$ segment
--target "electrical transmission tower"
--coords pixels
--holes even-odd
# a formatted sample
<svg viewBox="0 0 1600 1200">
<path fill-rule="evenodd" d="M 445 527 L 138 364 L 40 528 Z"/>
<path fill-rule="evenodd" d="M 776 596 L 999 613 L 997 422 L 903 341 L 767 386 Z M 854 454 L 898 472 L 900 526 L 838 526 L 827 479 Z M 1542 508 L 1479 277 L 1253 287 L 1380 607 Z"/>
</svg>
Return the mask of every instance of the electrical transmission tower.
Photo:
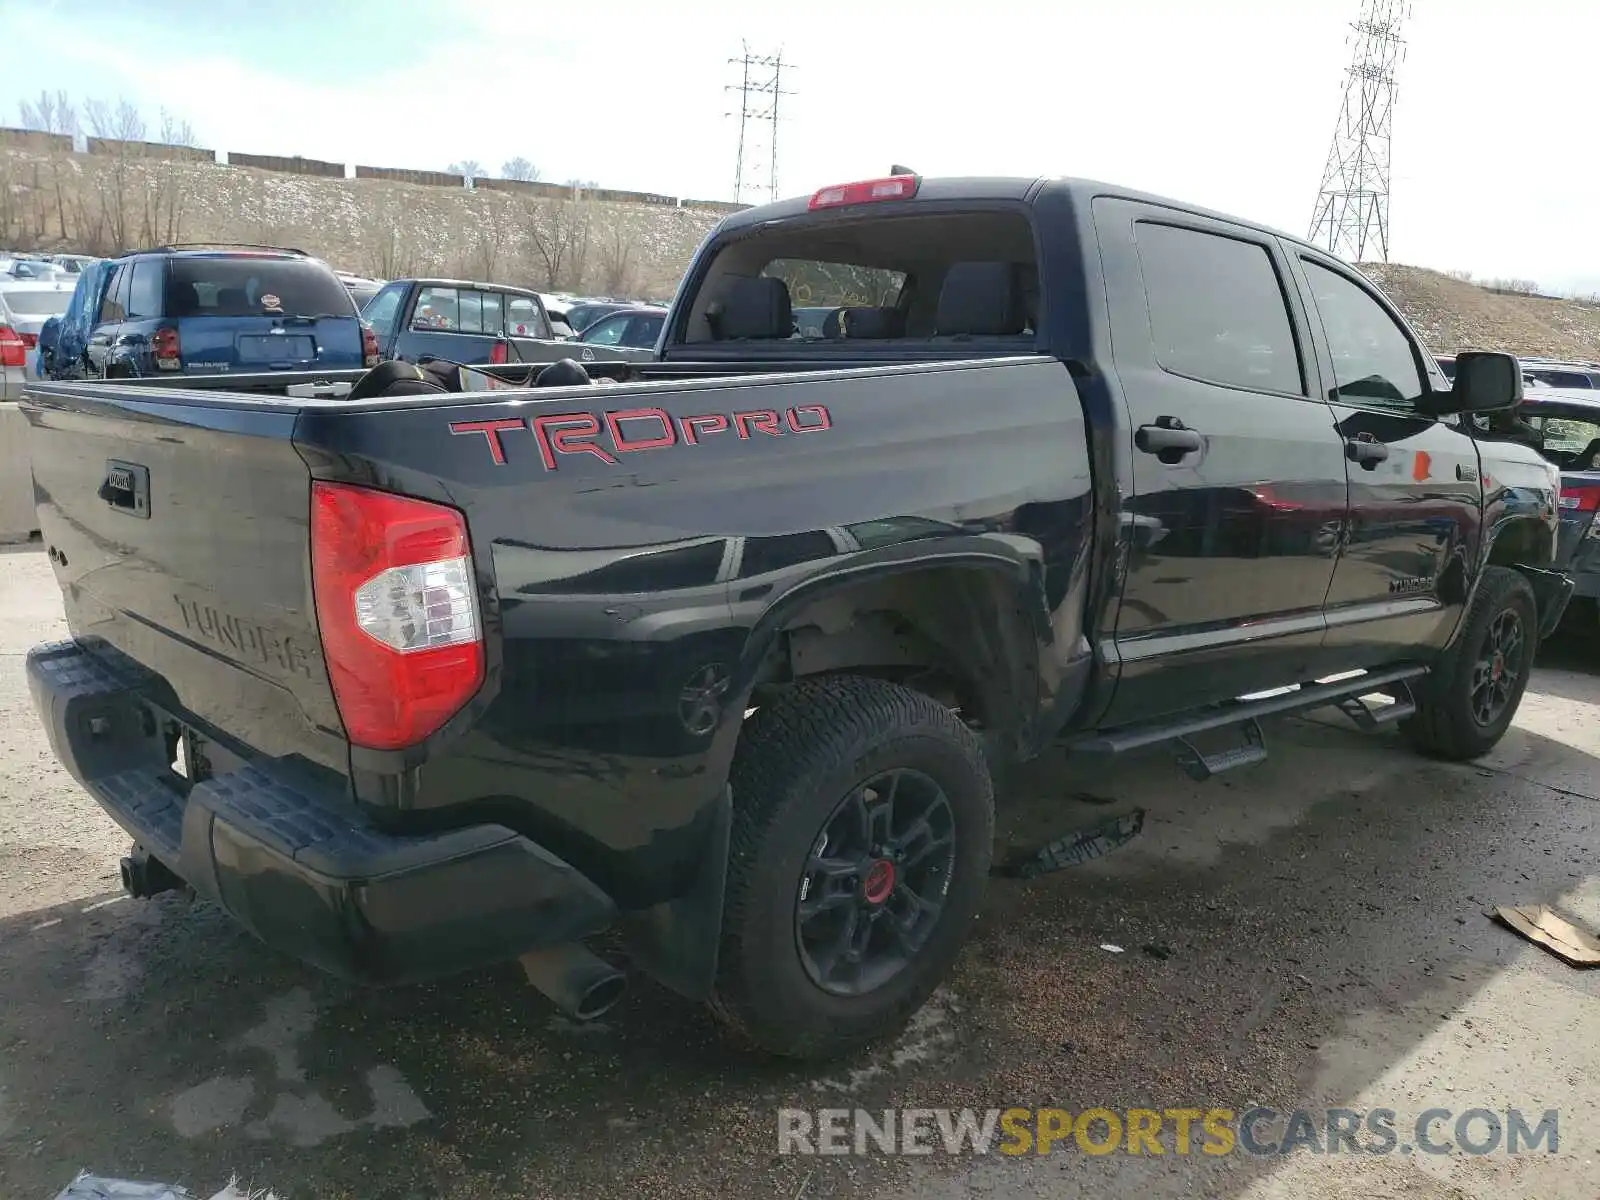
<svg viewBox="0 0 1600 1200">
<path fill-rule="evenodd" d="M 751 54 L 748 43 L 744 43 L 742 56 L 728 61 L 741 70 L 741 82 L 725 89 L 739 94 L 738 112 L 739 128 L 734 197 L 735 203 L 743 203 L 747 180 L 759 179 L 764 166 L 768 184 L 750 183 L 751 188 L 757 191 L 765 190 L 772 201 L 778 198 L 778 136 L 780 99 L 795 94 L 783 88 L 783 73 L 795 68 L 783 59 L 781 50 L 775 55 Z"/>
<path fill-rule="evenodd" d="M 1366 261 L 1374 252 L 1381 261 L 1388 262 L 1390 170 L 1394 110 L 1397 96 L 1396 72 L 1406 53 L 1400 30 L 1411 9 L 1410 0 L 1362 0 L 1362 9 L 1348 43 L 1353 45 L 1351 64 L 1347 71 L 1342 103 L 1308 237 L 1311 242 L 1352 262 Z"/>
</svg>

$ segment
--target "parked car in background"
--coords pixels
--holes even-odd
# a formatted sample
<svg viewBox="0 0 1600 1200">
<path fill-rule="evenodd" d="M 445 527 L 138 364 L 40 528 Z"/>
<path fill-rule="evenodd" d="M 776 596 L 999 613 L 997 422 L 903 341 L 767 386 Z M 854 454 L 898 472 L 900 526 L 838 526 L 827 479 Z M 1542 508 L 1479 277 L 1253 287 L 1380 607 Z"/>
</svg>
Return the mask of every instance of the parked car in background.
<svg viewBox="0 0 1600 1200">
<path fill-rule="evenodd" d="M 602 318 L 632 306 L 628 302 L 608 301 L 586 301 L 571 306 L 565 312 L 566 322 L 579 335 Z"/>
<path fill-rule="evenodd" d="M 354 369 L 377 363 L 376 341 L 363 326 L 352 298 L 329 265 L 297 250 L 182 246 L 140 252 L 84 268 L 65 315 L 52 364 L 52 378 L 133 377 L 173 373 L 208 374 L 306 369 Z"/>
<path fill-rule="evenodd" d="M 86 266 L 97 260 L 94 256 L 71 254 L 57 254 L 49 257 L 50 262 L 60 268 L 68 274 L 75 276 L 81 273 Z"/>
<path fill-rule="evenodd" d="M 1524 373 L 1552 388 L 1590 390 L 1600 389 L 1600 365 L 1591 363 L 1525 358 L 1522 362 Z"/>
<path fill-rule="evenodd" d="M 1524 397 L 1517 414 L 1535 433 L 1537 450 L 1562 472 L 1559 502 L 1559 535 L 1555 568 L 1571 574 L 1575 583 L 1573 616 L 1595 626 L 1600 619 L 1600 511 L 1600 390 L 1589 388 L 1562 389 L 1546 387 Z M 1482 437 L 1490 430 L 1487 418 L 1474 415 L 1470 419 L 1476 433 Z"/>
<path fill-rule="evenodd" d="M 434 358 L 466 364 L 517 362 L 550 362 L 579 355 L 550 316 L 539 292 L 489 282 L 430 278 L 396 280 L 383 287 L 361 314 L 376 335 L 380 357 L 413 362 Z M 633 357 L 622 353 L 597 355 L 590 356 L 611 359 Z"/>
<path fill-rule="evenodd" d="M 358 310 L 362 309 L 382 288 L 387 281 L 354 275 L 346 272 L 338 272 L 339 279 L 351 296 Z"/>
<path fill-rule="evenodd" d="M 19 258 L 10 261 L 3 271 L 4 278 L 16 280 L 36 280 L 55 279 L 66 274 L 66 269 L 46 260 L 31 258 Z"/>
<path fill-rule="evenodd" d="M 63 282 L 18 279 L 0 282 L 0 362 L 4 368 L 3 400 L 18 400 L 23 379 L 38 377 L 37 358 L 39 334 L 46 321 L 63 313 L 72 297 L 73 285 Z"/>
<path fill-rule="evenodd" d="M 656 345 L 668 314 L 668 309 L 656 307 L 634 307 L 615 311 L 588 326 L 577 340 L 582 346 L 608 349 L 625 358 L 653 358 Z"/>
<path fill-rule="evenodd" d="M 1455 376 L 1455 366 L 1456 360 L 1454 355 L 1437 355 L 1434 359 L 1447 380 L 1453 383 Z M 1523 374 L 1524 389 L 1540 390 L 1552 386 L 1544 380 L 1535 376 L 1524 365 Z"/>
<path fill-rule="evenodd" d="M 558 339 L 569 339 L 576 336 L 576 329 L 571 322 L 570 309 L 579 303 L 572 297 L 540 293 L 539 297 L 545 311 L 553 336 Z"/>
</svg>

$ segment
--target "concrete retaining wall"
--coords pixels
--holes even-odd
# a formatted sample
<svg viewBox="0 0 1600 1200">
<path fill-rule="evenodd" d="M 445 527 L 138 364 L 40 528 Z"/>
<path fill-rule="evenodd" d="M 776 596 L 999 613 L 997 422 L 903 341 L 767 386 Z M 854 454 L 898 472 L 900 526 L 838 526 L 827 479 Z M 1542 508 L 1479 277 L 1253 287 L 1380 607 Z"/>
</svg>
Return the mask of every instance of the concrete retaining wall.
<svg viewBox="0 0 1600 1200">
<path fill-rule="evenodd" d="M 27 423 L 15 402 L 0 402 L 0 543 L 24 541 L 37 529 L 30 460 L 27 451 Z"/>
</svg>

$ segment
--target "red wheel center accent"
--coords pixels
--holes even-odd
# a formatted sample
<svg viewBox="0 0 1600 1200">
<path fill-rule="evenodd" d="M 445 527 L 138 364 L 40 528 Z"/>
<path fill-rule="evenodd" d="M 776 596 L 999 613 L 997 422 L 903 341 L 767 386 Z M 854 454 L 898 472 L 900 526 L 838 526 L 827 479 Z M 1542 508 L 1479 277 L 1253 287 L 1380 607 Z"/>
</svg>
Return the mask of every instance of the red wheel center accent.
<svg viewBox="0 0 1600 1200">
<path fill-rule="evenodd" d="M 1504 658 L 1502 654 L 1496 653 L 1493 660 L 1492 669 L 1492 680 L 1497 683 L 1504 672 L 1505 668 Z"/>
<path fill-rule="evenodd" d="M 879 859 L 868 868 L 863 880 L 863 896 L 871 904 L 881 904 L 888 899 L 895 885 L 896 873 L 893 863 L 885 859 Z"/>
</svg>

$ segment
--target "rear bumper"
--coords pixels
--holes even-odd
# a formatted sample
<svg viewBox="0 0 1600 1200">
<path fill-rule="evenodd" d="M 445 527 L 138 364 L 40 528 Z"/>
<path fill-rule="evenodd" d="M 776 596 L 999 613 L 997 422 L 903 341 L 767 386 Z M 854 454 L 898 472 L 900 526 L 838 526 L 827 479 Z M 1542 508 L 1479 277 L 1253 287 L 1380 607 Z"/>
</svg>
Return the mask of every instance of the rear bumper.
<svg viewBox="0 0 1600 1200">
<path fill-rule="evenodd" d="M 174 718 L 150 703 L 135 674 L 66 641 L 34 648 L 25 661 L 30 690 L 57 758 L 135 842 L 270 945 L 343 978 L 372 983 L 403 982 L 451 974 L 577 939 L 607 927 L 616 915 L 613 901 L 579 871 L 503 825 L 477 825 L 421 836 L 398 836 L 373 827 L 327 773 L 291 760 L 228 760 L 232 766 L 189 787 L 167 765 L 165 728 Z"/>
</svg>

